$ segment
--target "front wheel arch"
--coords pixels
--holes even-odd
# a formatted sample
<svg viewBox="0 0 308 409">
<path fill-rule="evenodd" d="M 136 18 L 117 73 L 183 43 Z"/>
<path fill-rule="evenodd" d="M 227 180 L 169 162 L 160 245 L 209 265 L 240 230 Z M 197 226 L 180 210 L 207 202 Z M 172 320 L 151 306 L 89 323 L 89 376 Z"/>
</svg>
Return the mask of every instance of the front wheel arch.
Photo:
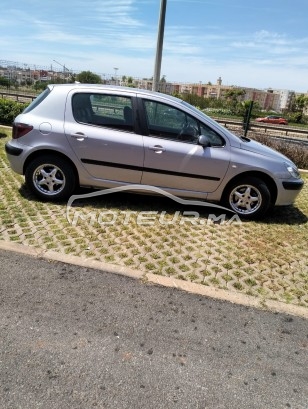
<svg viewBox="0 0 308 409">
<path fill-rule="evenodd" d="M 236 212 L 242 219 L 257 219 L 263 217 L 266 213 L 273 205 L 275 202 L 277 194 L 277 190 L 276 185 L 261 178 L 259 174 L 251 174 L 247 173 L 247 174 L 240 175 L 229 182 L 225 188 L 223 193 L 221 203 L 225 206 Z"/>
<path fill-rule="evenodd" d="M 278 195 L 278 190 L 277 186 L 275 182 L 271 177 L 264 173 L 256 171 L 248 171 L 250 172 L 245 172 L 240 174 L 236 176 L 228 182 L 224 189 L 222 197 L 224 196 L 225 192 L 229 187 L 231 184 L 236 183 L 244 178 L 249 177 L 254 177 L 259 179 L 263 181 L 267 186 L 270 192 L 271 196 L 271 204 L 273 207 L 275 203 Z"/>
</svg>

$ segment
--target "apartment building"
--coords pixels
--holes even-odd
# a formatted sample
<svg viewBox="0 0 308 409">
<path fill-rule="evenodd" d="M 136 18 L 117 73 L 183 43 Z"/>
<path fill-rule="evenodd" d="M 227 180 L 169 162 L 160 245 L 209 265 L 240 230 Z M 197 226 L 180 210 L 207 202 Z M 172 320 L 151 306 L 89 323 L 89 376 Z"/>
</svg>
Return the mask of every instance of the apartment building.
<svg viewBox="0 0 308 409">
<path fill-rule="evenodd" d="M 296 95 L 295 91 L 285 90 L 276 90 L 276 92 L 278 92 L 280 96 L 280 110 L 283 111 L 289 109 Z"/>
<path fill-rule="evenodd" d="M 289 109 L 295 96 L 295 91 L 285 90 L 272 90 L 274 89 L 261 90 L 253 88 L 232 86 L 224 85 L 220 76 L 214 85 L 210 82 L 205 84 L 200 81 L 199 83 L 184 83 L 168 82 L 165 80 L 160 81 L 159 86 L 159 92 L 170 94 L 186 94 L 184 93 L 195 94 L 204 98 L 224 99 L 226 94 L 232 90 L 241 90 L 245 91 L 241 97 L 242 101 L 251 100 L 258 103 L 261 109 L 279 112 Z M 57 71 L 45 69 L 37 69 L 34 65 L 32 69 L 24 64 L 19 65 L 3 65 L 0 66 L 0 76 L 7 78 L 13 83 L 32 83 L 38 81 L 54 81 L 61 80 L 68 81 L 72 73 L 65 71 Z M 150 90 L 152 89 L 153 79 L 135 79 L 133 81 L 133 85 L 139 88 Z M 104 83 L 114 83 L 114 79 L 105 79 L 104 73 Z M 126 85 L 125 81 L 120 80 L 117 84 Z"/>
<path fill-rule="evenodd" d="M 227 92 L 234 90 L 242 90 L 245 92 L 241 98 L 244 101 L 253 101 L 259 104 L 260 108 L 266 110 L 271 110 L 281 112 L 289 108 L 295 96 L 295 92 L 288 90 L 272 90 L 274 89 L 261 90 L 253 88 L 229 86 L 223 85 L 221 77 L 219 77 L 215 85 L 210 83 L 206 84 L 198 83 L 200 84 L 183 84 L 179 85 L 179 93 L 186 93 L 194 94 L 206 98 L 224 99 Z"/>
</svg>

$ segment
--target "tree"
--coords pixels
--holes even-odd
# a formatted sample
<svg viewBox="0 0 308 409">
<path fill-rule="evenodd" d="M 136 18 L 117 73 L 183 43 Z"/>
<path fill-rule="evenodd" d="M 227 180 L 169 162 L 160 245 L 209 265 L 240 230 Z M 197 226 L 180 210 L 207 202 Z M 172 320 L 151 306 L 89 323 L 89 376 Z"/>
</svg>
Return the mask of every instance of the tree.
<svg viewBox="0 0 308 409">
<path fill-rule="evenodd" d="M 242 96 L 245 95 L 245 90 L 241 89 L 230 89 L 225 93 L 225 97 L 229 103 L 230 107 L 230 109 L 234 114 L 242 111 L 242 106 L 240 102 L 242 100 Z"/>
<path fill-rule="evenodd" d="M 239 102 L 239 101 L 244 94 L 245 96 L 245 90 L 241 89 L 231 89 L 227 91 L 226 91 L 225 95 L 226 99 L 237 102 Z"/>
<path fill-rule="evenodd" d="M 9 85 L 9 80 L 7 78 L 0 76 L 0 85 L 8 87 Z"/>
<path fill-rule="evenodd" d="M 305 122 L 305 112 L 308 107 L 308 96 L 303 94 L 301 94 L 294 98 L 291 105 L 289 115 L 288 113 L 288 118 L 289 122 L 293 122 L 298 123 Z"/>
<path fill-rule="evenodd" d="M 102 83 L 100 76 L 91 72 L 92 71 L 83 71 L 77 75 L 77 81 L 81 82 L 82 83 L 98 84 Z"/>
<path fill-rule="evenodd" d="M 304 94 L 300 94 L 302 95 L 299 95 L 294 99 L 292 104 L 291 111 L 294 112 L 300 111 L 303 112 L 306 107 L 307 109 L 308 105 L 308 96 L 305 96 Z"/>
<path fill-rule="evenodd" d="M 73 74 L 69 77 L 69 83 L 75 83 L 76 80 L 77 82 L 77 77 Z"/>
<path fill-rule="evenodd" d="M 45 89 L 47 85 L 47 83 L 45 82 L 40 81 L 36 81 L 34 85 L 34 89 L 37 91 L 41 91 Z"/>
<path fill-rule="evenodd" d="M 203 109 L 209 106 L 210 100 L 203 97 L 201 97 L 195 94 L 185 93 L 183 94 L 181 94 L 180 98 L 192 105 L 201 108 L 199 109 Z"/>
</svg>

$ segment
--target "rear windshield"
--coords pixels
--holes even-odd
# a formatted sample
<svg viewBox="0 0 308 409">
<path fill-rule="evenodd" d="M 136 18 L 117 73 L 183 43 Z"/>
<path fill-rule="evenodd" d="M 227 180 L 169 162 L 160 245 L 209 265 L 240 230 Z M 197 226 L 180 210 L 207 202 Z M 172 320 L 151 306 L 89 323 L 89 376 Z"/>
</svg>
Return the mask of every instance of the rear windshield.
<svg viewBox="0 0 308 409">
<path fill-rule="evenodd" d="M 31 105 L 28 105 L 23 112 L 24 113 L 30 112 L 32 110 L 37 106 L 48 96 L 51 91 L 49 88 L 46 88 L 43 92 L 36 97 L 30 104 Z"/>
</svg>

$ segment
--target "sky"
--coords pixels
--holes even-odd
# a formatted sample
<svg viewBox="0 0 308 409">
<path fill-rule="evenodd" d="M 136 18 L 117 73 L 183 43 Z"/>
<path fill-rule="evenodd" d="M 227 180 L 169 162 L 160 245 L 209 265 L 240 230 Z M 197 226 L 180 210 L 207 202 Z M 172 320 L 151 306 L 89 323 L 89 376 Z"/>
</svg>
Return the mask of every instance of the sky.
<svg viewBox="0 0 308 409">
<path fill-rule="evenodd" d="M 161 72 L 169 82 L 195 83 L 215 83 L 220 76 L 223 84 L 263 89 L 286 89 L 304 93 L 308 91 L 308 0 L 167 0 Z M 0 19 L 0 61 L 11 61 L 61 70 L 61 65 L 73 71 L 92 71 L 107 78 L 115 74 L 119 77 L 126 76 L 141 78 L 152 78 L 154 70 L 161 0 L 54 0 L 50 1 L 28 0 L 2 0 Z"/>
</svg>

